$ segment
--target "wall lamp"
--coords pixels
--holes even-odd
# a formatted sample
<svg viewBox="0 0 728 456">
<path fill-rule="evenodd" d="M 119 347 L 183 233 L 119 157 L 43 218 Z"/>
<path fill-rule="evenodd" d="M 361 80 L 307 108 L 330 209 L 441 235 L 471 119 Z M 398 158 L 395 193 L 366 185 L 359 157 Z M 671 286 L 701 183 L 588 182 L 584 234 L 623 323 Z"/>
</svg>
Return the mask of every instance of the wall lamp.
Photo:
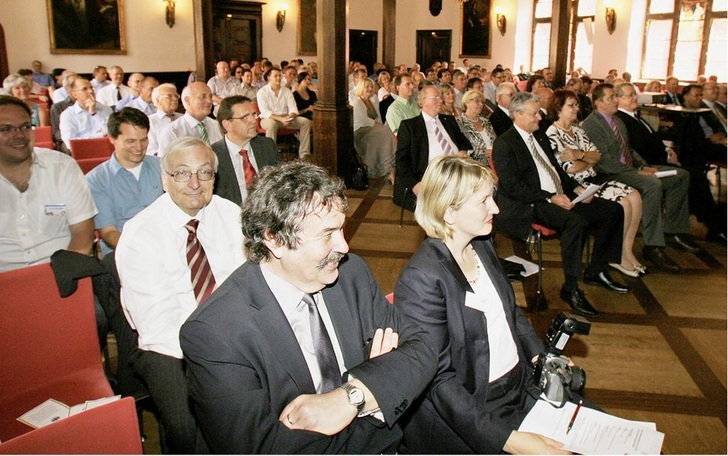
<svg viewBox="0 0 728 456">
<path fill-rule="evenodd" d="M 495 11 L 496 15 L 496 21 L 497 27 L 500 32 L 501 35 L 504 36 L 506 32 L 507 21 L 506 17 L 498 7 Z"/>
<path fill-rule="evenodd" d="M 276 27 L 279 32 L 281 32 L 285 23 L 287 6 L 288 5 L 284 4 L 281 9 L 277 12 L 276 17 Z"/>
<path fill-rule="evenodd" d="M 616 13 L 610 1 L 605 1 L 605 19 L 608 32 L 611 35 L 615 31 L 617 18 L 616 17 Z"/>
<path fill-rule="evenodd" d="M 166 24 L 171 28 L 175 25 L 175 6 L 176 0 L 162 0 L 166 3 L 165 14 L 166 20 Z"/>
</svg>

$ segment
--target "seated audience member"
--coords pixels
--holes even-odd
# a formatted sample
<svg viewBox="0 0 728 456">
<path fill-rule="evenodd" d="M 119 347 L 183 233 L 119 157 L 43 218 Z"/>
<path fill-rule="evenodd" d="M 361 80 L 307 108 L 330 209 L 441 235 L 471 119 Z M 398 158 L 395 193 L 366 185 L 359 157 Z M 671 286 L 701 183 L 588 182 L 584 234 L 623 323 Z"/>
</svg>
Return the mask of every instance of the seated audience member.
<svg viewBox="0 0 728 456">
<path fill-rule="evenodd" d="M 135 108 L 143 112 L 145 115 L 150 116 L 155 113 L 157 109 L 153 103 L 152 94 L 153 90 L 160 84 L 155 77 L 145 77 L 141 82 L 139 86 L 139 95 L 125 106 Z"/>
<path fill-rule="evenodd" d="M 209 146 L 198 138 L 184 137 L 171 142 L 161 162 L 163 188 L 167 192 L 125 224 L 115 254 L 121 285 L 121 303 L 129 323 L 138 333 L 138 350 L 129 357 L 134 372 L 143 379 L 159 412 L 167 447 L 171 453 L 191 454 L 206 451 L 205 443 L 198 437 L 197 425 L 189 404 L 184 362 L 179 340 L 179 331 L 186 318 L 237 268 L 244 262 L 243 239 L 240 229 L 240 208 L 233 203 L 212 194 L 218 159 Z"/>
<path fill-rule="evenodd" d="M 349 86 L 350 88 L 348 94 L 348 98 L 350 105 L 356 97 L 355 90 L 357 85 L 359 81 L 367 77 L 367 73 L 365 68 L 361 67 L 358 68 L 350 74 L 350 79 L 351 81 Z"/>
<path fill-rule="evenodd" d="M 588 231 L 593 231 L 595 239 L 591 261 L 583 274 L 583 281 L 588 284 L 600 285 L 612 291 L 626 293 L 628 288 L 612 280 L 607 271 L 609 263 L 621 262 L 623 215 L 622 209 L 617 203 L 599 198 L 589 198 L 583 202 L 575 204 L 571 201 L 585 189 L 561 169 L 556 160 L 548 138 L 538 127 L 540 112 L 536 96 L 524 91 L 513 96 L 510 109 L 514 124 L 508 131 L 497 138 L 493 148 L 493 161 L 500 180 L 496 199 L 501 212 L 495 219 L 498 229 L 525 240 L 530 233 L 533 222 L 558 231 L 561 239 L 561 257 L 565 280 L 559 295 L 576 313 L 594 318 L 600 314 L 588 301 L 582 290 L 578 288 L 578 280 L 582 277 L 582 254 Z"/>
<path fill-rule="evenodd" d="M 662 92 L 662 86 L 659 80 L 652 80 L 645 84 L 643 92 L 660 93 Z"/>
<path fill-rule="evenodd" d="M 116 65 L 109 69 L 108 73 L 110 80 L 109 84 L 99 89 L 95 96 L 99 102 L 114 109 L 118 102 L 129 97 L 133 96 L 132 91 L 128 86 L 123 84 L 124 71 L 120 66 Z"/>
<path fill-rule="evenodd" d="M 297 88 L 293 93 L 294 98 L 298 111 L 299 115 L 313 121 L 314 105 L 317 103 L 317 96 L 315 92 L 309 88 L 309 87 L 312 82 L 310 75 L 306 72 L 302 72 L 297 74 Z"/>
<path fill-rule="evenodd" d="M 578 126 L 578 99 L 576 93 L 570 90 L 557 89 L 553 94 L 548 110 L 553 123 L 546 131 L 559 164 L 566 173 L 570 175 L 583 186 L 587 187 L 598 175 L 594 165 L 601 159 L 601 155 L 582 128 Z M 622 206 L 624 213 L 624 221 L 621 263 L 609 263 L 612 267 L 630 277 L 637 277 L 646 273 L 646 268 L 642 266 L 633 253 L 634 240 L 638 230 L 642 214 L 642 201 L 639 192 L 633 188 L 615 180 L 609 180 L 594 196 L 617 202 Z"/>
<path fill-rule="evenodd" d="M 390 74 L 386 71 L 381 71 L 377 77 L 377 82 L 379 86 L 377 93 L 377 97 L 380 104 L 385 98 L 389 98 L 393 96 L 390 90 L 390 85 L 391 79 Z"/>
<path fill-rule="evenodd" d="M 258 135 L 257 128 L 257 122 L 258 116 L 250 99 L 240 96 L 231 96 L 223 99 L 218 110 L 217 120 L 225 135 L 223 139 L 213 144 L 212 148 L 218 158 L 218 168 L 213 193 L 229 200 L 239 205 L 244 201 L 247 195 L 247 187 L 265 166 L 274 166 L 278 164 L 279 157 L 276 145 L 272 139 Z"/>
<path fill-rule="evenodd" d="M 111 108 L 97 101 L 92 87 L 89 80 L 79 77 L 74 80 L 72 88 L 76 100 L 75 104 L 70 107 L 61 113 L 60 120 L 60 129 L 61 137 L 66 147 L 70 150 L 70 139 L 100 138 L 106 136 L 107 132 L 107 122 L 112 112 Z"/>
<path fill-rule="evenodd" d="M 413 212 L 419 190 L 419 185 L 428 163 L 433 158 L 442 155 L 468 155 L 472 149 L 472 145 L 460 129 L 454 117 L 447 115 L 439 114 L 443 102 L 438 88 L 433 85 L 428 85 L 418 94 L 418 100 L 422 110 L 420 114 L 410 119 L 404 120 L 400 126 L 400 133 L 397 140 L 396 163 L 396 176 L 393 197 L 394 203 Z"/>
<path fill-rule="evenodd" d="M 664 87 L 665 91 L 663 98 L 660 102 L 664 104 L 682 106 L 683 104 L 683 99 L 678 79 L 673 76 L 669 76 L 665 81 Z"/>
<path fill-rule="evenodd" d="M 453 79 L 452 84 L 455 95 L 455 101 L 454 105 L 458 111 L 462 111 L 462 98 L 466 90 L 467 79 L 463 71 L 457 70 L 453 74 Z"/>
<path fill-rule="evenodd" d="M 708 161 L 726 164 L 726 129 L 717 113 L 712 110 L 702 113 L 698 116 L 683 116 L 675 122 L 684 126 L 676 128 L 699 142 L 694 149 L 702 148 L 702 154 L 696 150 L 689 157 L 695 160 L 704 158 Z M 683 103 L 685 108 L 692 109 L 711 108 L 703 102 L 703 95 L 704 89 L 700 86 L 691 83 L 683 89 Z"/>
<path fill-rule="evenodd" d="M 365 262 L 357 255 L 349 254 L 343 231 L 348 204 L 342 181 L 313 164 L 296 161 L 263 170 L 243 205 L 242 224 L 249 261 L 235 271 L 221 287 L 187 319 L 179 334 L 188 372 L 190 395 L 203 435 L 213 453 L 320 453 L 369 454 L 396 452 L 402 435 L 397 422 L 431 381 L 436 368 L 436 353 L 419 327 L 401 318 L 398 309 L 387 302 Z"/>
<path fill-rule="evenodd" d="M 34 60 L 32 63 L 32 76 L 34 81 L 42 87 L 45 88 L 55 87 L 55 81 L 52 75 L 48 73 L 43 72 L 43 67 L 42 63 L 38 60 Z"/>
<path fill-rule="evenodd" d="M 100 232 L 102 256 L 115 249 L 125 223 L 154 201 L 162 194 L 161 171 L 158 158 L 146 155 L 148 140 L 149 118 L 137 109 L 127 107 L 110 115 L 108 123 L 109 139 L 115 149 L 110 159 L 90 171 L 86 177 L 95 202 L 99 211 L 94 220 L 96 230 Z"/>
<path fill-rule="evenodd" d="M 281 68 L 283 68 L 282 81 L 282 86 L 287 88 L 293 92 L 297 90 L 297 83 L 296 81 L 298 72 L 297 68 L 293 65 L 282 65 Z M 364 77 L 366 77 L 366 69 L 361 70 L 364 72 Z"/>
<path fill-rule="evenodd" d="M 62 112 L 75 104 L 75 95 L 72 88 L 76 78 L 78 78 L 78 75 L 74 73 L 69 73 L 63 80 L 63 86 L 67 94 L 67 98 L 57 103 L 53 103 L 50 109 L 50 120 L 54 143 L 55 143 L 57 149 L 67 154 L 71 153 L 66 146 L 61 137 L 60 128 L 60 117 Z"/>
<path fill-rule="evenodd" d="M 49 112 L 45 109 L 30 99 L 30 90 L 26 78 L 17 74 L 7 76 L 3 82 L 3 87 L 7 94 L 19 99 L 28 105 L 31 110 L 31 122 L 34 127 L 43 126 L 48 126 L 50 123 Z"/>
<path fill-rule="evenodd" d="M 504 82 L 499 85 L 496 94 L 496 99 L 497 107 L 489 117 L 489 121 L 493 127 L 496 136 L 499 136 L 507 131 L 513 125 L 513 121 L 511 117 L 510 110 L 511 99 L 517 92 L 516 86 L 512 83 Z"/>
<path fill-rule="evenodd" d="M 243 70 L 241 77 L 241 83 L 238 87 L 236 91 L 237 95 L 246 97 L 255 102 L 257 94 L 258 87 L 254 85 L 253 78 L 253 71 L 249 70 Z"/>
<path fill-rule="evenodd" d="M 725 83 L 719 83 L 718 86 L 718 95 L 715 103 L 720 111 L 721 111 L 724 117 L 726 116 L 728 109 L 728 85 Z"/>
<path fill-rule="evenodd" d="M 585 75 L 580 78 L 581 82 L 582 82 L 580 90 L 577 94 L 579 98 L 579 118 L 582 122 L 593 111 L 593 104 L 591 98 L 591 91 L 593 82 L 591 78 Z"/>
<path fill-rule="evenodd" d="M 473 149 L 471 156 L 482 163 L 487 164 L 492 152 L 492 146 L 496 136 L 492 126 L 488 119 L 483 116 L 485 97 L 482 93 L 476 90 L 469 90 L 463 97 L 463 104 L 464 112 L 456 119 L 461 130 L 472 145 Z"/>
<path fill-rule="evenodd" d="M 449 84 L 443 84 L 439 86 L 440 92 L 442 99 L 442 105 L 440 109 L 440 114 L 450 115 L 457 118 L 461 115 L 461 110 L 455 106 L 456 95 L 453 87 Z"/>
<path fill-rule="evenodd" d="M 544 87 L 546 87 L 543 75 L 539 74 L 533 74 L 528 80 L 526 87 L 526 92 L 534 93 L 534 91 Z"/>
<path fill-rule="evenodd" d="M 205 143 L 212 144 L 224 138 L 217 122 L 209 117 L 213 105 L 211 92 L 209 88 L 204 82 L 196 81 L 184 88 L 181 97 L 186 113 L 164 127 L 157 137 L 157 155 L 162 156 L 168 145 L 176 139 L 185 136 L 200 138 Z"/>
<path fill-rule="evenodd" d="M 394 159 L 396 147 L 395 142 L 395 137 L 387 126 L 383 124 L 376 101 L 376 97 L 371 97 L 374 93 L 374 84 L 368 77 L 359 81 L 355 90 L 356 96 L 352 104 L 353 112 L 354 144 L 355 150 L 359 155 L 368 168 L 368 174 L 370 178 L 376 178 L 388 175 L 389 182 L 394 182 Z"/>
<path fill-rule="evenodd" d="M 34 134 L 31 122 L 32 112 L 25 102 L 11 96 L 0 96 L 0 177 L 0 222 L 4 228 L 0 236 L 0 272 L 48 262 L 55 251 L 63 249 L 87 255 L 91 252 L 93 241 L 93 218 L 97 211 L 92 197 L 81 170 L 74 160 L 63 153 L 34 147 Z"/>
<path fill-rule="evenodd" d="M 539 122 L 539 129 L 545 133 L 548 129 L 553 121 L 549 118 L 547 110 L 551 99 L 553 94 L 553 90 L 547 87 L 543 87 L 531 92 L 538 97 L 538 103 L 539 101 L 541 119 Z"/>
<path fill-rule="evenodd" d="M 219 61 L 216 65 L 216 74 L 207 81 L 207 84 L 212 94 L 213 107 L 213 115 L 216 116 L 219 105 L 223 98 L 236 94 L 240 82 L 233 77 L 230 72 L 231 70 L 229 64 L 225 61 Z"/>
<path fill-rule="evenodd" d="M 416 99 L 413 97 L 414 91 L 414 86 L 411 77 L 406 75 L 396 75 L 392 83 L 396 86 L 397 95 L 389 106 L 386 112 L 386 123 L 395 135 L 398 135 L 399 128 L 402 121 L 419 115 L 420 109 Z M 437 96 L 441 96 L 438 90 Z"/>
<path fill-rule="evenodd" d="M 726 124 L 726 115 L 725 106 L 721 106 L 718 102 L 719 92 L 719 83 L 712 81 L 706 81 L 702 86 L 702 107 L 706 107 L 712 111 L 711 115 L 708 117 L 717 119 L 721 126 L 721 128 L 716 131 L 723 131 L 725 134 Z"/>
<path fill-rule="evenodd" d="M 102 88 L 110 84 L 110 82 L 108 79 L 108 72 L 106 66 L 96 66 L 93 70 L 92 76 L 91 83 L 96 93 Z"/>
<path fill-rule="evenodd" d="M 136 72 L 130 75 L 127 81 L 128 86 L 131 92 L 130 95 L 127 96 L 118 101 L 114 107 L 114 111 L 118 111 L 124 107 L 128 106 L 128 105 L 139 97 L 141 89 L 141 84 L 144 78 L 144 74 Z"/>
<path fill-rule="evenodd" d="M 47 90 L 46 88 L 42 87 L 38 83 L 34 81 L 33 76 L 33 71 L 29 69 L 21 69 L 16 72 L 16 74 L 22 76 L 26 81 L 27 85 L 29 89 L 29 94 L 35 95 L 39 100 L 43 101 L 47 101 L 49 99 L 44 95 L 42 93 L 43 90 Z"/>
<path fill-rule="evenodd" d="M 450 84 L 452 80 L 452 75 L 451 70 L 450 72 L 446 65 L 445 67 L 438 70 L 437 72 L 438 86 L 444 84 Z"/>
<path fill-rule="evenodd" d="M 497 88 L 501 82 L 513 82 L 511 81 L 504 81 L 504 70 L 499 68 L 495 68 L 491 74 L 490 81 L 483 86 L 485 98 L 492 103 L 493 107 L 497 104 L 496 99 L 496 94 Z"/>
<path fill-rule="evenodd" d="M 609 84 L 600 84 L 594 89 L 593 98 L 595 110 L 581 125 L 602 155 L 596 166 L 597 171 L 610 174 L 614 179 L 636 188 L 641 193 L 643 202 L 642 222 L 644 245 L 642 255 L 644 260 L 650 261 L 654 266 L 675 273 L 680 272 L 680 267 L 669 258 L 664 251 L 666 236 L 672 244 L 693 253 L 699 249 L 685 236 L 690 231 L 688 205 L 689 174 L 685 170 L 659 165 L 650 165 L 635 151 L 629 146 L 627 129 L 621 119 L 615 117 L 618 110 L 618 100 L 613 87 Z M 677 175 L 660 178 L 655 177 L 655 173 L 662 170 L 675 170 Z M 663 223 L 662 212 L 663 203 L 665 207 L 666 216 Z"/>
<path fill-rule="evenodd" d="M 476 90 L 480 92 L 480 93 L 484 93 L 484 87 L 481 79 L 476 77 L 475 78 L 471 78 L 467 80 L 466 87 L 466 91 L 472 90 Z"/>
<path fill-rule="evenodd" d="M 568 453 L 559 449 L 562 444 L 544 436 L 517 431 L 521 422 L 536 402 L 532 377 L 532 362 L 545 348 L 515 300 L 514 292 L 498 260 L 492 238 L 493 216 L 500 212 L 493 199 L 495 177 L 487 167 L 469 158 L 448 156 L 435 158 L 429 165 L 423 179 L 415 219 L 428 235 L 400 275 L 394 293 L 395 307 L 421 326 L 437 347 L 440 368 L 426 394 L 404 426 L 405 446 L 411 453 L 494 454 L 505 452 L 515 454 L 539 454 Z"/>
<path fill-rule="evenodd" d="M 310 154 L 311 132 L 312 125 L 310 120 L 300 116 L 291 90 L 281 84 L 281 71 L 277 68 L 272 68 L 264 75 L 268 83 L 259 90 L 257 96 L 257 102 L 260 110 L 261 126 L 266 132 L 266 136 L 277 142 L 277 131 L 282 128 L 299 130 L 299 158 L 307 159 Z"/>
<path fill-rule="evenodd" d="M 163 83 L 152 90 L 152 100 L 156 109 L 155 113 L 148 116 L 150 121 L 149 140 L 149 144 L 146 151 L 148 155 L 158 155 L 158 137 L 165 127 L 182 116 L 182 114 L 177 112 L 180 97 L 177 92 L 176 86 L 171 83 Z"/>
<path fill-rule="evenodd" d="M 70 70 L 64 70 L 61 74 L 62 85 L 57 89 L 52 92 L 51 97 L 53 104 L 59 103 L 68 98 L 69 94 L 69 88 L 67 88 L 65 82 L 68 76 L 76 73 Z"/>
</svg>

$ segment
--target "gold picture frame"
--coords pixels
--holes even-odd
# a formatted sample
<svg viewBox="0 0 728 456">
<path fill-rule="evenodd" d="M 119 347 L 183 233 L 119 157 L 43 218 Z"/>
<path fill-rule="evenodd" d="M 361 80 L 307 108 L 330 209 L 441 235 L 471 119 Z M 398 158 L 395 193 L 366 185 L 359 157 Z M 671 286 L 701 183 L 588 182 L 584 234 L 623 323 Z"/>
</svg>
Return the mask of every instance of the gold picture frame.
<svg viewBox="0 0 728 456">
<path fill-rule="evenodd" d="M 124 25 L 124 0 L 46 0 L 48 17 L 51 54 L 103 54 L 122 55 L 127 53 L 125 40 Z"/>
</svg>

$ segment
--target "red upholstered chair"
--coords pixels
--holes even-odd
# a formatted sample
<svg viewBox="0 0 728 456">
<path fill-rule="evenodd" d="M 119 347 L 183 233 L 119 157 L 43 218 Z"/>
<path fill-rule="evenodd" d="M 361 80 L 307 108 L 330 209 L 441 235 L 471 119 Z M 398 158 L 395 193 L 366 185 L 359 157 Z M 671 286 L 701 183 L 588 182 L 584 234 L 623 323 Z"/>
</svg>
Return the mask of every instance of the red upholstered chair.
<svg viewBox="0 0 728 456">
<path fill-rule="evenodd" d="M 34 128 L 35 138 L 35 146 L 38 147 L 51 149 L 55 149 L 55 143 L 52 136 L 52 130 L 50 126 L 43 126 Z"/>
<path fill-rule="evenodd" d="M 0 394 L 0 441 L 5 442 L 25 433 L 34 432 L 32 428 L 15 419 L 51 397 L 71 406 L 90 400 L 112 396 L 113 392 L 102 367 L 95 315 L 91 278 L 78 280 L 78 289 L 69 297 L 61 298 L 50 263 L 0 273 Z M 107 437 L 99 433 L 100 440 Z"/>
<path fill-rule="evenodd" d="M 109 157 L 99 157 L 95 158 L 77 159 L 76 161 L 79 166 L 85 175 L 97 166 L 109 159 Z"/>
<path fill-rule="evenodd" d="M 280 137 L 290 137 L 297 142 L 296 136 L 300 131 L 296 129 L 290 129 L 282 128 L 277 131 L 277 136 L 280 141 Z M 261 122 L 261 118 L 259 117 L 256 122 L 258 134 L 266 135 L 266 130 L 262 127 Z M 258 115 L 260 114 L 260 110 L 257 102 L 253 102 L 252 105 L 255 111 Z"/>
<path fill-rule="evenodd" d="M 70 139 L 70 151 L 73 158 L 77 160 L 95 158 L 103 158 L 108 159 L 114 151 L 114 147 L 109 140 L 107 136 L 100 138 L 76 139 Z"/>
<path fill-rule="evenodd" d="M 143 454 L 142 446 L 136 412 L 134 398 L 126 397 L 114 402 L 86 411 L 16 437 L 0 444 L 0 454 Z"/>
</svg>

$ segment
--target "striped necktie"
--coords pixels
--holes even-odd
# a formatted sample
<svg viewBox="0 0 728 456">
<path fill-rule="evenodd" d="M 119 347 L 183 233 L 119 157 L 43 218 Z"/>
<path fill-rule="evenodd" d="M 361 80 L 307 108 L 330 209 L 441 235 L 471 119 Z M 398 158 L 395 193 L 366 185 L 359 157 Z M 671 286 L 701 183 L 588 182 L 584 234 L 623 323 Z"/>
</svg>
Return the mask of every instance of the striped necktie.
<svg viewBox="0 0 728 456">
<path fill-rule="evenodd" d="M 316 303 L 312 294 L 308 293 L 304 293 L 301 302 L 306 304 L 308 308 L 309 319 L 316 359 L 322 376 L 321 385 L 321 393 L 325 393 L 330 391 L 341 385 L 341 375 L 332 342 L 321 317 Z"/>
<path fill-rule="evenodd" d="M 210 296 L 215 287 L 216 283 L 203 247 L 197 236 L 197 229 L 199 225 L 199 220 L 193 218 L 184 226 L 188 233 L 186 251 L 187 262 L 189 266 L 191 274 L 191 280 L 196 301 L 199 304 Z"/>
<path fill-rule="evenodd" d="M 563 194 L 563 189 L 562 184 L 558 175 L 554 169 L 541 155 L 536 148 L 534 139 L 533 135 L 529 135 L 528 140 L 528 145 L 529 149 L 535 160 L 539 163 L 541 167 L 545 169 L 551 178 L 556 189 L 556 194 Z"/>
<path fill-rule="evenodd" d="M 209 144 L 209 137 L 207 131 L 203 122 L 199 122 L 197 125 L 198 132 L 200 137 L 203 141 Z"/>
<path fill-rule="evenodd" d="M 436 139 L 440 146 L 444 155 L 448 156 L 454 154 L 452 148 L 442 132 L 439 128 L 437 118 L 433 119 L 434 132 Z"/>
<path fill-rule="evenodd" d="M 627 166 L 632 167 L 632 158 L 627 148 L 626 142 L 623 137 L 619 128 L 618 127 L 616 122 L 613 117 L 610 117 L 608 122 L 610 127 L 616 136 L 620 144 L 621 153 L 620 158 L 620 162 Z"/>
</svg>

